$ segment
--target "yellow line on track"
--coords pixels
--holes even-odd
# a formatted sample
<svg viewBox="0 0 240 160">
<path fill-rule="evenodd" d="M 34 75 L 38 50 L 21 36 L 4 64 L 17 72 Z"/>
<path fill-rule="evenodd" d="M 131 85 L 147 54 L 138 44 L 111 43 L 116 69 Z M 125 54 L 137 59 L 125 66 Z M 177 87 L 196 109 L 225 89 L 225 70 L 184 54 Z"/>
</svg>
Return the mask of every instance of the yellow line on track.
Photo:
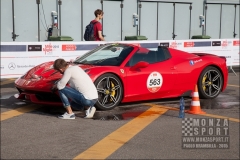
<svg viewBox="0 0 240 160">
<path fill-rule="evenodd" d="M 14 118 L 13 117 L 21 115 L 27 112 L 33 111 L 34 110 L 40 107 L 41 106 L 37 106 L 32 104 L 33 105 L 27 105 L 29 106 L 22 107 L 9 111 L 8 111 L 1 113 L 1 121 L 6 120 L 10 118 Z"/>
<path fill-rule="evenodd" d="M 236 85 L 227 84 L 227 86 L 238 87 L 240 87 L 240 86 Z"/>
<path fill-rule="evenodd" d="M 74 158 L 75 160 L 78 159 L 105 159 L 108 157 L 127 142 L 142 130 L 160 116 L 165 113 L 168 109 L 158 107 L 157 105 L 151 104 L 149 109 L 135 118 L 124 125 L 104 138 L 88 149 Z"/>
<path fill-rule="evenodd" d="M 229 121 L 238 122 L 240 123 L 240 119 L 234 118 L 223 116 L 211 114 L 205 113 L 207 114 L 200 114 L 200 115 L 216 118 L 229 119 Z M 179 111 L 179 109 L 177 108 L 172 107 L 164 106 L 159 105 L 160 108 L 164 108 L 165 109 Z M 153 105 L 148 103 L 147 103 L 144 105 Z"/>
<path fill-rule="evenodd" d="M 9 84 L 14 82 L 16 79 L 10 79 L 2 81 L 1 80 L 1 85 Z"/>
<path fill-rule="evenodd" d="M 229 119 L 229 121 L 237 122 L 240 123 L 240 119 L 228 117 L 216 115 L 210 114 L 205 113 L 207 114 L 203 114 L 203 116 L 206 116 L 215 118 L 228 119 Z"/>
</svg>

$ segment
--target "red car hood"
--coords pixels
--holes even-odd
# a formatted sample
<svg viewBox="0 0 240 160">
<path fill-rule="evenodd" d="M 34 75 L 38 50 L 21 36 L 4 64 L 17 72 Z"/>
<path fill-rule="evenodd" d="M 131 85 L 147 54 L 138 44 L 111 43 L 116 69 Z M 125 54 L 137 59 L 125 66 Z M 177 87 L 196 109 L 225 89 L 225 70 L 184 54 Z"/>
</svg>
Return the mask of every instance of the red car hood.
<svg viewBox="0 0 240 160">
<path fill-rule="evenodd" d="M 36 79 L 40 78 L 55 79 L 59 79 L 62 75 L 61 73 L 53 69 L 53 63 L 55 62 L 47 62 L 45 63 L 44 63 L 33 68 L 26 73 L 23 77 L 25 79 Z M 77 66 L 81 67 L 83 70 L 87 70 L 91 68 L 96 67 L 97 66 L 89 65 L 81 65 L 81 64 Z"/>
</svg>

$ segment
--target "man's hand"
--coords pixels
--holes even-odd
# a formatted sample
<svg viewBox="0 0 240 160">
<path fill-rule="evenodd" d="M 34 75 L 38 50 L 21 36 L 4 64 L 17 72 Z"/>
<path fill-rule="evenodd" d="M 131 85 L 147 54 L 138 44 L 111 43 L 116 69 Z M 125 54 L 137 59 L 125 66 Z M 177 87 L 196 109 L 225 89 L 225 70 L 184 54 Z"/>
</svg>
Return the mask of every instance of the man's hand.
<svg viewBox="0 0 240 160">
<path fill-rule="evenodd" d="M 57 85 L 55 83 L 51 88 L 51 92 L 53 92 L 53 93 L 57 91 Z"/>
</svg>

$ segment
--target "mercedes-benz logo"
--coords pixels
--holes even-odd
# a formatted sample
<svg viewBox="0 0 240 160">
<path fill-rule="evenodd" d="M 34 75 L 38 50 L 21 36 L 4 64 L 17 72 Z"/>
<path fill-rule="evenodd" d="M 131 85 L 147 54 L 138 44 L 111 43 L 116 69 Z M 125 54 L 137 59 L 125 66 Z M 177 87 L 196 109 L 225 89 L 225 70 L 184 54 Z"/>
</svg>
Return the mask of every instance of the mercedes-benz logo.
<svg viewBox="0 0 240 160">
<path fill-rule="evenodd" d="M 10 70 L 14 70 L 16 67 L 15 63 L 11 62 L 12 63 L 9 63 L 8 67 Z"/>
</svg>

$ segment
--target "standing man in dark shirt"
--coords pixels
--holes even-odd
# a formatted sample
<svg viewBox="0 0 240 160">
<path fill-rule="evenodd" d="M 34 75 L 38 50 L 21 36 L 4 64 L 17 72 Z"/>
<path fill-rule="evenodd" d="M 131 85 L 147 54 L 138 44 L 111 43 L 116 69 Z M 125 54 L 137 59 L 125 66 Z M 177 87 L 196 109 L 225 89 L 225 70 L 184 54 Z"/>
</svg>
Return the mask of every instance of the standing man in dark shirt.
<svg viewBox="0 0 240 160">
<path fill-rule="evenodd" d="M 103 17 L 104 12 L 102 10 L 98 9 L 94 12 L 96 18 L 95 19 L 91 21 L 91 23 L 95 23 L 94 26 L 94 35 L 95 41 L 105 41 L 105 40 L 102 34 L 102 24 L 99 22 Z"/>
</svg>

